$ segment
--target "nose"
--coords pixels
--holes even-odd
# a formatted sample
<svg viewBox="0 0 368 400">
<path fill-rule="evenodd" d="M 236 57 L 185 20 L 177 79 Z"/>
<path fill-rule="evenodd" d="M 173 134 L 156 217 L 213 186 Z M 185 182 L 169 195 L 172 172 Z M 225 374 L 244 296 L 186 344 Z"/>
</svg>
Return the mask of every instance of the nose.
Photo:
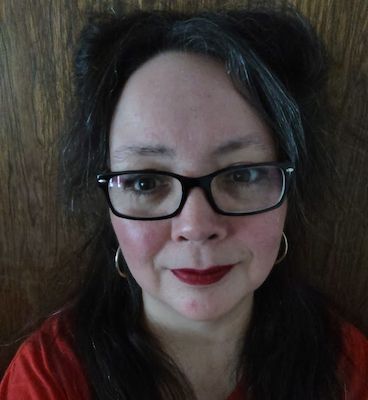
<svg viewBox="0 0 368 400">
<path fill-rule="evenodd" d="M 208 202 L 201 188 L 194 188 L 190 191 L 185 204 L 179 215 L 178 215 L 172 219 L 172 240 L 182 242 L 192 242 L 203 243 L 209 241 L 215 242 L 224 239 L 228 233 L 228 217 L 219 214 L 214 211 Z"/>
</svg>

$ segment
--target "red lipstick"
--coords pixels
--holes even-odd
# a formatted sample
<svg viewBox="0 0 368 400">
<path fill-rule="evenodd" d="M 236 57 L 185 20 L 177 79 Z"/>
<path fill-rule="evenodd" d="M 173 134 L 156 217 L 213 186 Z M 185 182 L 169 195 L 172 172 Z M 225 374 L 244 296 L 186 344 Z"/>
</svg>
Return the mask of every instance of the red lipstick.
<svg viewBox="0 0 368 400">
<path fill-rule="evenodd" d="M 221 266 L 216 266 L 208 268 L 203 270 L 186 268 L 180 269 L 173 269 L 172 271 L 175 276 L 180 280 L 185 283 L 192 285 L 209 285 L 217 282 L 223 278 L 233 267 L 235 265 L 223 265 Z"/>
</svg>

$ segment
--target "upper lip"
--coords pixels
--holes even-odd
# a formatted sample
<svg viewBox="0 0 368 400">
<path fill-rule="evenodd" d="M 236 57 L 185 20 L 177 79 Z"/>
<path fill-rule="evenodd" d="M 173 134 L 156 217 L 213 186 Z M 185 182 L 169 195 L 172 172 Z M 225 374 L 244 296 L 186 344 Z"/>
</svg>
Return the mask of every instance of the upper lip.
<svg viewBox="0 0 368 400">
<path fill-rule="evenodd" d="M 207 274 L 213 272 L 215 272 L 224 268 L 229 268 L 233 266 L 235 264 L 230 264 L 216 265 L 211 266 L 204 268 L 196 268 L 186 267 L 174 268 L 173 271 L 180 271 L 188 273 L 199 274 Z"/>
</svg>

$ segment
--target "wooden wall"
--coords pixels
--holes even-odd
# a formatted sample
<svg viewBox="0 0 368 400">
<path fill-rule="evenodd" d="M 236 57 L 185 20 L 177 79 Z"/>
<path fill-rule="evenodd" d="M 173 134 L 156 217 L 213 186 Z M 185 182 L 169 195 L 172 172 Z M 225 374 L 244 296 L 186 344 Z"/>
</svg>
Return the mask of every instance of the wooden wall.
<svg viewBox="0 0 368 400">
<path fill-rule="evenodd" d="M 61 0 L 29 2 L 18 0 L 2 0 L 0 7 L 0 93 L 1 99 L 0 178 L 0 374 L 19 344 L 24 330 L 33 320 L 61 304 L 71 289 L 78 287 L 83 272 L 83 258 L 78 256 L 78 245 L 84 234 L 64 218 L 57 196 L 57 144 L 67 112 L 65 106 L 71 91 L 71 74 L 70 67 L 73 47 L 79 31 L 89 11 L 108 10 L 123 11 L 137 7 L 147 9 L 151 8 L 200 9 L 214 6 L 243 4 L 239 1 L 199 0 L 139 0 L 135 1 L 81 0 Z M 310 259 L 305 261 L 315 282 L 340 303 L 350 317 L 364 332 L 368 334 L 368 220 L 367 216 L 368 196 L 367 172 L 368 160 L 368 101 L 367 97 L 368 53 L 368 2 L 364 0 L 293 0 L 294 4 L 309 17 L 326 42 L 332 61 L 330 93 L 337 119 L 330 134 L 337 145 L 337 169 L 341 178 L 341 191 L 349 191 L 348 202 L 340 205 L 338 213 L 326 209 L 327 221 L 316 221 L 324 233 L 321 237 L 310 236 Z"/>
</svg>

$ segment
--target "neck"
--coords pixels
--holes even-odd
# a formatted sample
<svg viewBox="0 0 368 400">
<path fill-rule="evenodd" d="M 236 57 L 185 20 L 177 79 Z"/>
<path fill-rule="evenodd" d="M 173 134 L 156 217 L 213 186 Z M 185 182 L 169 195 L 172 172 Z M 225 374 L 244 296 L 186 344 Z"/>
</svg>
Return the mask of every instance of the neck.
<svg viewBox="0 0 368 400">
<path fill-rule="evenodd" d="M 242 348 L 250 317 L 253 303 L 253 295 L 240 303 L 230 312 L 218 319 L 206 321 L 198 321 L 190 320 L 180 315 L 173 310 L 166 307 L 160 302 L 150 300 L 144 303 L 145 307 L 146 322 L 149 328 L 159 340 L 164 350 L 174 361 L 186 376 L 193 387 L 199 399 L 206 397 L 209 392 L 213 393 L 212 399 L 221 398 L 226 398 L 236 385 L 235 376 L 239 356 Z M 216 387 L 218 396 L 213 395 Z M 162 307 L 165 309 L 163 313 Z"/>
</svg>

